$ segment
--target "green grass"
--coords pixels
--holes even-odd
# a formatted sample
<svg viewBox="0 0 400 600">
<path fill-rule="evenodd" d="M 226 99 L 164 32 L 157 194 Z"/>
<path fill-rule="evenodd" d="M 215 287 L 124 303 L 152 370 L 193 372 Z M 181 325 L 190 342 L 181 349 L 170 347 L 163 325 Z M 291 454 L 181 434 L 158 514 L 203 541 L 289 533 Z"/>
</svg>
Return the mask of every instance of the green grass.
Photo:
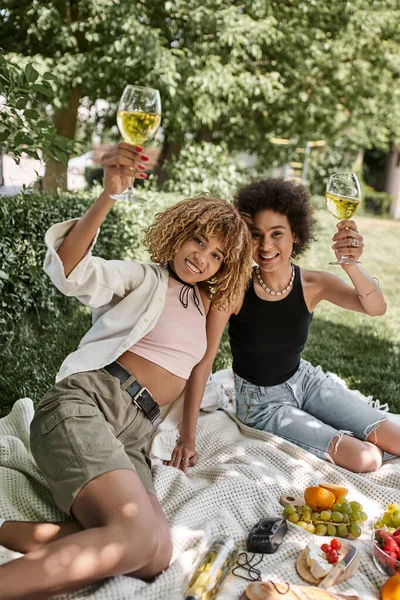
<svg viewBox="0 0 400 600">
<path fill-rule="evenodd" d="M 378 277 L 388 302 L 388 309 L 385 316 L 372 318 L 361 314 L 343 310 L 325 302 L 317 307 L 304 357 L 345 379 L 348 385 L 389 404 L 392 411 L 400 413 L 400 362 L 399 358 L 400 338 L 400 222 L 358 216 L 357 223 L 365 241 L 365 249 L 362 258 L 363 266 L 370 274 Z M 19 398 L 28 396 L 37 402 L 54 381 L 55 374 L 67 354 L 76 349 L 80 339 L 90 326 L 90 316 L 87 310 L 71 300 L 70 313 L 62 318 L 49 318 L 26 315 L 16 329 L 14 340 L 7 350 L 1 353 L 0 394 L 0 412 L 2 416 L 8 413 L 13 403 Z M 318 222 L 317 241 L 299 264 L 308 268 L 325 269 L 347 278 L 341 268 L 327 265 L 333 256 L 330 240 L 334 232 L 336 222 L 324 209 L 317 213 Z M 229 367 L 231 358 L 226 332 L 213 369 Z"/>
</svg>

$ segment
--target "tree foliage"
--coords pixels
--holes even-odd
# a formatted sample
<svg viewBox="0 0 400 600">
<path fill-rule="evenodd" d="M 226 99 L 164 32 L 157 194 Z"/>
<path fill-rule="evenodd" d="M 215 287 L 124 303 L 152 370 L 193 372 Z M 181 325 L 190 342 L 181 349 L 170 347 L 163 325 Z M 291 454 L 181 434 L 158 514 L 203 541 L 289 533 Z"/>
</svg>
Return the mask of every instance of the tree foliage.
<svg viewBox="0 0 400 600">
<path fill-rule="evenodd" d="M 334 3 L 321 0 L 206 0 L 202 2 L 187 0 L 125 2 L 121 0 L 49 0 L 44 3 L 37 0 L 8 0 L 0 30 L 0 37 L 6 50 L 40 59 L 59 80 L 56 97 L 57 109 L 67 110 L 72 91 L 90 104 L 100 97 L 110 101 L 110 117 L 126 82 L 160 88 L 163 105 L 164 157 L 169 158 L 189 141 L 225 142 L 230 150 L 246 149 L 262 155 L 269 162 L 280 150 L 268 142 L 273 136 L 299 140 L 322 139 L 332 141 L 344 136 L 361 146 L 385 147 L 400 139 L 400 51 L 399 7 L 397 0 L 340 0 Z M 70 111 L 63 119 L 76 119 L 76 111 Z"/>
<path fill-rule="evenodd" d="M 36 95 L 50 102 L 55 95 L 51 83 L 57 78 L 50 72 L 45 72 L 41 77 L 31 62 L 27 62 L 24 69 L 17 65 L 10 62 L 0 50 L 0 80 L 1 84 L 0 113 L 0 147 L 6 152 L 10 153 L 18 161 L 23 152 L 36 159 L 40 158 L 38 151 L 42 152 L 45 156 L 52 156 L 66 165 L 67 159 L 67 151 L 70 146 L 65 138 L 59 135 L 49 119 L 42 115 L 38 109 L 39 100 L 35 102 L 34 96 Z"/>
</svg>

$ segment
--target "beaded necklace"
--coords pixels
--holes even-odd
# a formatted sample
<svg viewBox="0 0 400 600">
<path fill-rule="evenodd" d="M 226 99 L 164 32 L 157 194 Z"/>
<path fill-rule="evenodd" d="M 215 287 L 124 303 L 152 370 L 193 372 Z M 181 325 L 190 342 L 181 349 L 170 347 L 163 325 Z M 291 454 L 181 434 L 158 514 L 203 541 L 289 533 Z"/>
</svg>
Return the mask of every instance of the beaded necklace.
<svg viewBox="0 0 400 600">
<path fill-rule="evenodd" d="M 286 294 L 291 288 L 293 284 L 294 281 L 295 271 L 294 265 L 292 265 L 292 272 L 290 280 L 287 286 L 282 290 L 277 292 L 270 289 L 264 282 L 262 278 L 259 266 L 255 266 L 255 271 L 257 279 L 262 288 L 269 294 L 273 296 L 278 296 Z"/>
</svg>

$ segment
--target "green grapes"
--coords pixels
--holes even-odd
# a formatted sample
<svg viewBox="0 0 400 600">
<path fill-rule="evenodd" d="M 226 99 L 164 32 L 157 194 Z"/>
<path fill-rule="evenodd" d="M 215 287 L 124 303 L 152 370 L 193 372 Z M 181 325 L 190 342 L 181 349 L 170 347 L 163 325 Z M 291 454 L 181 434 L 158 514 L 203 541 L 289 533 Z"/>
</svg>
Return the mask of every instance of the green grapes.
<svg viewBox="0 0 400 600">
<path fill-rule="evenodd" d="M 296 511 L 295 507 L 290 505 L 286 505 L 284 509 L 284 513 L 287 515 L 295 514 L 296 512 Z"/>
<path fill-rule="evenodd" d="M 340 537 L 346 537 L 348 534 L 348 528 L 346 525 L 340 524 L 337 528 L 337 535 Z"/>
<path fill-rule="evenodd" d="M 327 532 L 327 526 L 322 524 L 319 524 L 315 529 L 315 533 L 316 535 L 325 536 Z"/>
<path fill-rule="evenodd" d="M 332 524 L 328 524 L 327 527 L 327 535 L 334 537 L 337 535 L 337 528 Z"/>
<path fill-rule="evenodd" d="M 338 511 L 334 511 L 332 514 L 332 521 L 338 523 L 343 522 L 344 517 L 342 513 Z"/>
<path fill-rule="evenodd" d="M 381 516 L 375 523 L 374 528 L 388 528 L 390 532 L 390 530 L 394 530 L 400 527 L 400 503 L 393 503 L 388 505 L 386 511 Z M 361 520 L 367 520 L 367 515 L 361 510 L 362 516 Z"/>
<path fill-rule="evenodd" d="M 288 520 L 293 523 L 297 523 L 300 519 L 299 515 L 296 513 L 289 515 L 289 519 Z"/>
<path fill-rule="evenodd" d="M 353 521 L 357 521 L 361 520 L 361 511 L 357 510 L 356 510 L 352 512 L 351 515 Z"/>
<path fill-rule="evenodd" d="M 332 516 L 332 515 L 331 511 L 327 510 L 320 512 L 320 519 L 324 521 L 330 521 Z"/>
<path fill-rule="evenodd" d="M 342 512 L 344 514 L 351 514 L 353 509 L 349 503 L 344 503 L 340 505 L 342 506 L 341 507 L 340 512 Z"/>
<path fill-rule="evenodd" d="M 392 513 L 392 521 L 395 527 L 399 527 L 400 525 L 400 510 L 398 510 Z"/>
<path fill-rule="evenodd" d="M 300 506 L 296 506 L 288 505 L 284 507 L 284 515 L 286 519 L 309 533 L 324 536 L 326 535 L 334 537 L 338 536 L 343 538 L 351 536 L 355 538 L 361 536 L 363 522 L 368 519 L 367 515 L 363 510 L 361 504 L 355 501 L 349 502 L 345 497 L 340 497 L 330 510 L 315 511 L 307 504 Z M 392 511 L 388 510 L 377 524 L 384 526 L 384 519 L 393 523 L 395 519 L 399 519 L 400 524 L 400 504 L 398 505 L 391 505 Z"/>
<path fill-rule="evenodd" d="M 362 530 L 361 526 L 357 523 L 353 523 L 350 528 L 350 533 L 356 538 L 357 538 L 361 535 L 362 531 Z"/>
</svg>

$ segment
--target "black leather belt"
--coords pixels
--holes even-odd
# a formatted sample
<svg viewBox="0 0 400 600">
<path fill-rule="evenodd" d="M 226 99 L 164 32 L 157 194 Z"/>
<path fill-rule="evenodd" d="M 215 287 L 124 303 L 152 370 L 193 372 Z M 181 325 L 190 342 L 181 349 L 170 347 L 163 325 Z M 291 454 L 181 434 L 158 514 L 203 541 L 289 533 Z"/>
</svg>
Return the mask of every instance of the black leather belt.
<svg viewBox="0 0 400 600">
<path fill-rule="evenodd" d="M 148 389 L 144 387 L 135 379 L 126 389 L 132 398 L 136 406 L 144 412 L 153 425 L 157 425 L 160 420 L 160 407 L 153 399 Z M 111 375 L 119 379 L 121 386 L 132 374 L 116 361 L 104 367 L 105 370 Z"/>
</svg>

